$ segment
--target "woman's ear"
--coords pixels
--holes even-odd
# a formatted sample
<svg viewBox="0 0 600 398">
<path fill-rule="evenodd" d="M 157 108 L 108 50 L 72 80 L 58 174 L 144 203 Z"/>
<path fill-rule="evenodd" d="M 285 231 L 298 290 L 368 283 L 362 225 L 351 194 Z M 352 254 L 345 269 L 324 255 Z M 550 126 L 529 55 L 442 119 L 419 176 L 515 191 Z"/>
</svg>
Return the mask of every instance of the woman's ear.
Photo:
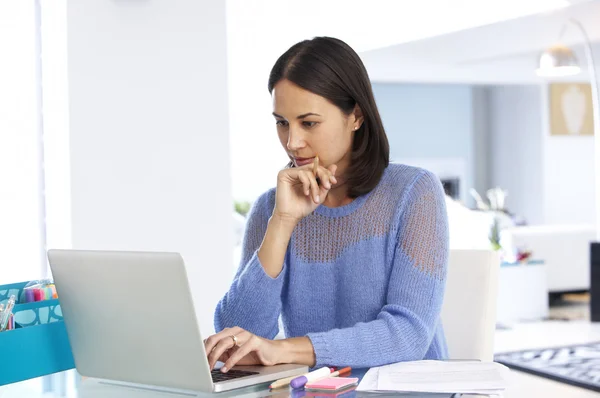
<svg viewBox="0 0 600 398">
<path fill-rule="evenodd" d="M 354 120 L 353 125 L 353 129 L 356 130 L 361 127 L 364 121 L 364 118 L 363 113 L 360 107 L 356 104 L 353 111 Z"/>
</svg>

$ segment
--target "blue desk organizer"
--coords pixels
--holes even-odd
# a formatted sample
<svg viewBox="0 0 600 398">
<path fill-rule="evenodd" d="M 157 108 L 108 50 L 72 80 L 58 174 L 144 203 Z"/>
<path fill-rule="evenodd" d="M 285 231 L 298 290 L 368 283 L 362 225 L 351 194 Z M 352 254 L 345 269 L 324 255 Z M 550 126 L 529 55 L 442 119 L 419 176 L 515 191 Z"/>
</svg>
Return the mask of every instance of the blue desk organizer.
<svg viewBox="0 0 600 398">
<path fill-rule="evenodd" d="M 0 357 L 3 363 L 0 373 L 0 385 L 12 383 L 46 375 L 71 369 L 75 367 L 71 349 L 62 315 L 60 308 L 59 299 L 49 300 L 15 305 L 13 311 L 15 319 L 15 330 L 0 332 Z M 28 282 L 6 285 L 0 285 L 0 303 L 6 303 L 9 297 L 14 294 L 18 301 L 24 287 Z"/>
</svg>

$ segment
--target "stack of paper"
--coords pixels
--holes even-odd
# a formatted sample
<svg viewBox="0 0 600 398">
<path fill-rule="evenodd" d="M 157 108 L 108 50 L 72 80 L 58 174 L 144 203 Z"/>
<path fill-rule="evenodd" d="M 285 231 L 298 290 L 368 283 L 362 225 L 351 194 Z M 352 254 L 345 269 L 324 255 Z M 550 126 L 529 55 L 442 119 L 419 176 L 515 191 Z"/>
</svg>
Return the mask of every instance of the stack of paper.
<svg viewBox="0 0 600 398">
<path fill-rule="evenodd" d="M 492 362 L 466 361 L 440 361 L 422 360 L 424 361 L 403 362 L 370 369 L 363 378 L 357 389 L 359 391 L 380 391 L 446 393 L 453 393 L 497 395 L 501 394 L 507 386 L 507 378 L 508 368 L 500 364 Z"/>
</svg>

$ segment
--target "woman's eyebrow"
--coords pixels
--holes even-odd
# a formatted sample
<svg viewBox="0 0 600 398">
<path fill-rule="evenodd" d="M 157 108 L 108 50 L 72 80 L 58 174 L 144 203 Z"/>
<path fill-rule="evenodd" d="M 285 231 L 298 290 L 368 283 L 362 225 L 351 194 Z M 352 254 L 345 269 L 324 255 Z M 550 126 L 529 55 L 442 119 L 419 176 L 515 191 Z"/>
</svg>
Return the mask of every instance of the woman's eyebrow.
<svg viewBox="0 0 600 398">
<path fill-rule="evenodd" d="M 305 118 L 309 116 L 322 116 L 316 113 L 308 112 L 310 113 L 306 113 L 298 116 L 297 119 L 301 119 Z"/>
<path fill-rule="evenodd" d="M 309 116 L 322 116 L 319 114 L 310 112 L 308 113 L 307 113 L 297 116 L 297 119 L 301 119 L 305 118 Z M 284 117 L 274 112 L 273 111 L 273 116 L 280 118 L 285 119 Z"/>
</svg>

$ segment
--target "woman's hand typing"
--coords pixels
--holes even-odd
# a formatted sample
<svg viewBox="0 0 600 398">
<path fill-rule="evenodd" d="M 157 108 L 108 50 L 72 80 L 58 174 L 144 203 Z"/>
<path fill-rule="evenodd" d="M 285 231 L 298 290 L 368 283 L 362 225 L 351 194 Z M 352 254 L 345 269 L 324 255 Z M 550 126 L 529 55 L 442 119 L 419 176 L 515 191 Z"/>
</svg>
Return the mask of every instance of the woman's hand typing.
<svg viewBox="0 0 600 398">
<path fill-rule="evenodd" d="M 210 369 L 214 369 L 217 361 L 223 362 L 222 372 L 226 372 L 236 365 L 258 365 L 271 366 L 279 364 L 290 363 L 304 364 L 308 366 L 314 366 L 315 359 L 313 346 L 308 337 L 303 337 L 281 340 L 271 340 L 259 337 L 239 327 L 227 328 L 205 340 L 204 342 Z"/>
</svg>

